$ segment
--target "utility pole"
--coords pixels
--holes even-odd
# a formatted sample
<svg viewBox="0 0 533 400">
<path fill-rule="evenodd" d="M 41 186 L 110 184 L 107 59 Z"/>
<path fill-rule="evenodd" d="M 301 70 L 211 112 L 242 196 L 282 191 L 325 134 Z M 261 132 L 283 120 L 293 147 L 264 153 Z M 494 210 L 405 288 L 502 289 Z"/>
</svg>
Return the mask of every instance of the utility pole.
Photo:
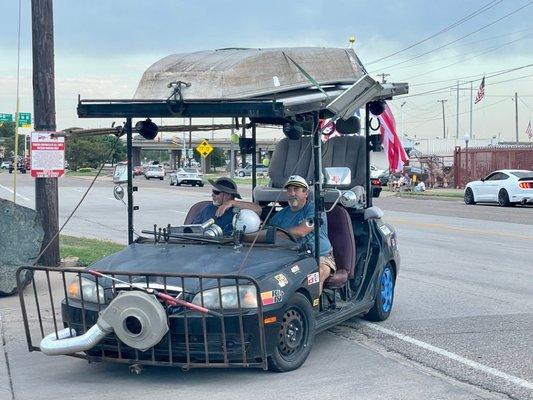
<svg viewBox="0 0 533 400">
<path fill-rule="evenodd" d="M 446 129 L 445 114 L 444 103 L 448 101 L 445 99 L 441 99 L 443 100 L 437 100 L 437 102 L 440 102 L 442 106 L 443 125 L 443 139 L 447 138 L 446 137 Z"/>
<path fill-rule="evenodd" d="M 456 96 L 457 100 L 456 105 L 456 139 L 460 138 L 459 137 L 459 81 L 457 81 L 457 92 Z"/>
<path fill-rule="evenodd" d="M 515 125 L 516 139 L 516 143 L 519 143 L 519 139 L 518 120 L 518 101 L 517 92 L 515 92 Z"/>
<path fill-rule="evenodd" d="M 381 74 L 377 74 L 378 77 L 379 75 L 382 79 L 382 82 L 380 83 L 386 83 L 386 77 L 390 76 L 390 74 L 383 73 Z"/>
<path fill-rule="evenodd" d="M 473 81 L 471 81 L 470 84 L 470 120 L 469 133 L 470 139 L 473 139 Z"/>
<path fill-rule="evenodd" d="M 55 109 L 54 62 L 53 19 L 53 7 L 52 0 L 32 0 L 32 36 L 33 70 L 34 127 L 35 131 L 56 131 Z M 44 246 L 50 244 L 39 260 L 39 264 L 55 267 L 60 263 L 59 247 L 58 194 L 58 178 L 35 178 L 35 201 L 36 209 L 41 218 L 44 229 Z"/>
</svg>

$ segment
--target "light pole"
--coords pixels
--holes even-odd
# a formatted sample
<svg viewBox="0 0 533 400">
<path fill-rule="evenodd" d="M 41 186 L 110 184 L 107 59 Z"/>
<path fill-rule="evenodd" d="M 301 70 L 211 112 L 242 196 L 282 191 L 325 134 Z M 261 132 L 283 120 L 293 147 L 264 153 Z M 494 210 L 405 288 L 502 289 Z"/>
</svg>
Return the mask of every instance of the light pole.
<svg viewBox="0 0 533 400">
<path fill-rule="evenodd" d="M 405 135 L 404 117 L 403 115 L 403 108 L 406 103 L 406 101 L 403 101 L 400 106 L 401 110 L 401 123 L 402 131 L 401 133 L 404 137 Z"/>
</svg>

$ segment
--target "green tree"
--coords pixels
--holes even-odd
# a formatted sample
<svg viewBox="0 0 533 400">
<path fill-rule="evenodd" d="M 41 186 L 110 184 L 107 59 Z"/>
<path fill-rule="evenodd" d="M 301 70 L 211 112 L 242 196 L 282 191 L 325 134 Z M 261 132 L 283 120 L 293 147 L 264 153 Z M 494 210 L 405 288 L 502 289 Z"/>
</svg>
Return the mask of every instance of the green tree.
<svg viewBox="0 0 533 400">
<path fill-rule="evenodd" d="M 67 138 L 66 147 L 66 158 L 72 170 L 76 170 L 81 167 L 85 167 L 98 168 L 103 162 L 112 163 L 125 160 L 126 155 L 126 147 L 124 141 L 119 139 L 112 155 L 108 159 L 108 156 L 117 138 L 111 134 L 106 136 L 94 136 L 80 137 L 72 136 Z"/>
<path fill-rule="evenodd" d="M 15 122 L 5 122 L 0 125 L 0 146 L 4 147 L 5 151 L 4 154 L 4 158 L 11 160 L 14 150 Z M 19 134 L 18 143 L 18 154 L 23 156 L 24 148 L 24 135 Z"/>
<path fill-rule="evenodd" d="M 216 147 L 215 147 L 209 156 L 208 156 L 213 167 L 215 172 L 216 172 L 216 167 L 222 167 L 226 165 L 226 161 L 225 154 L 222 148 Z"/>
</svg>

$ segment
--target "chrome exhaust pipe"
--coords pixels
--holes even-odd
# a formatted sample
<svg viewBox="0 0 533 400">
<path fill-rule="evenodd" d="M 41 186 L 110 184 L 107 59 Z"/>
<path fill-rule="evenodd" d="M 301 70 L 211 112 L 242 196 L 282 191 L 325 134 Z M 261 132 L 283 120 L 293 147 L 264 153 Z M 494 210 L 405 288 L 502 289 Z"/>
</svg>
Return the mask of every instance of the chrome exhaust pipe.
<svg viewBox="0 0 533 400">
<path fill-rule="evenodd" d="M 107 334 L 114 330 L 110 327 L 106 329 L 100 327 L 98 323 L 93 326 L 82 336 L 78 336 L 75 330 L 71 328 L 66 328 L 57 332 L 57 338 L 55 333 L 49 334 L 40 342 L 40 348 L 43 353 L 47 355 L 59 355 L 72 354 L 77 352 L 89 350 L 99 343 Z"/>
<path fill-rule="evenodd" d="M 99 316 L 97 322 L 84 334 L 79 337 L 73 328 L 66 328 L 48 335 L 40 342 L 40 350 L 47 355 L 63 355 L 86 351 L 94 347 L 108 334 L 114 332 L 120 341 L 131 347 L 144 351 L 159 343 L 169 329 L 165 310 L 154 295 L 149 295 L 143 292 L 135 291 L 129 291 L 120 293 Z"/>
</svg>

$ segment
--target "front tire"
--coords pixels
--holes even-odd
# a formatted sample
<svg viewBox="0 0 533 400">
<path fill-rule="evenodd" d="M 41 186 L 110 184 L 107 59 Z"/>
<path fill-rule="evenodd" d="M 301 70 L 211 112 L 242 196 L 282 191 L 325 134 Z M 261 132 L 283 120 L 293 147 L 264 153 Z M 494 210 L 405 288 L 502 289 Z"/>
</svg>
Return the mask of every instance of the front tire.
<svg viewBox="0 0 533 400">
<path fill-rule="evenodd" d="M 511 205 L 507 191 L 505 189 L 501 189 L 498 194 L 498 204 L 502 207 L 508 207 Z"/>
<path fill-rule="evenodd" d="M 473 205 L 476 204 L 473 192 L 471 188 L 468 188 L 465 190 L 464 199 L 465 204 L 469 205 Z"/>
<path fill-rule="evenodd" d="M 242 177 L 240 178 L 245 177 L 245 173 L 242 171 L 239 172 L 239 177 Z"/>
<path fill-rule="evenodd" d="M 378 281 L 375 301 L 373 306 L 366 315 L 365 318 L 371 321 L 384 321 L 389 317 L 392 310 L 394 295 L 394 290 L 395 280 L 394 271 L 391 265 L 387 264 L 384 268 L 379 277 Z"/>
<path fill-rule="evenodd" d="M 278 335 L 278 342 L 272 354 L 269 358 L 269 369 L 278 372 L 286 372 L 294 370 L 300 367 L 305 361 L 309 354 L 314 341 L 315 331 L 315 319 L 313 309 L 308 299 L 300 293 L 295 293 L 284 308 L 280 329 Z"/>
</svg>

